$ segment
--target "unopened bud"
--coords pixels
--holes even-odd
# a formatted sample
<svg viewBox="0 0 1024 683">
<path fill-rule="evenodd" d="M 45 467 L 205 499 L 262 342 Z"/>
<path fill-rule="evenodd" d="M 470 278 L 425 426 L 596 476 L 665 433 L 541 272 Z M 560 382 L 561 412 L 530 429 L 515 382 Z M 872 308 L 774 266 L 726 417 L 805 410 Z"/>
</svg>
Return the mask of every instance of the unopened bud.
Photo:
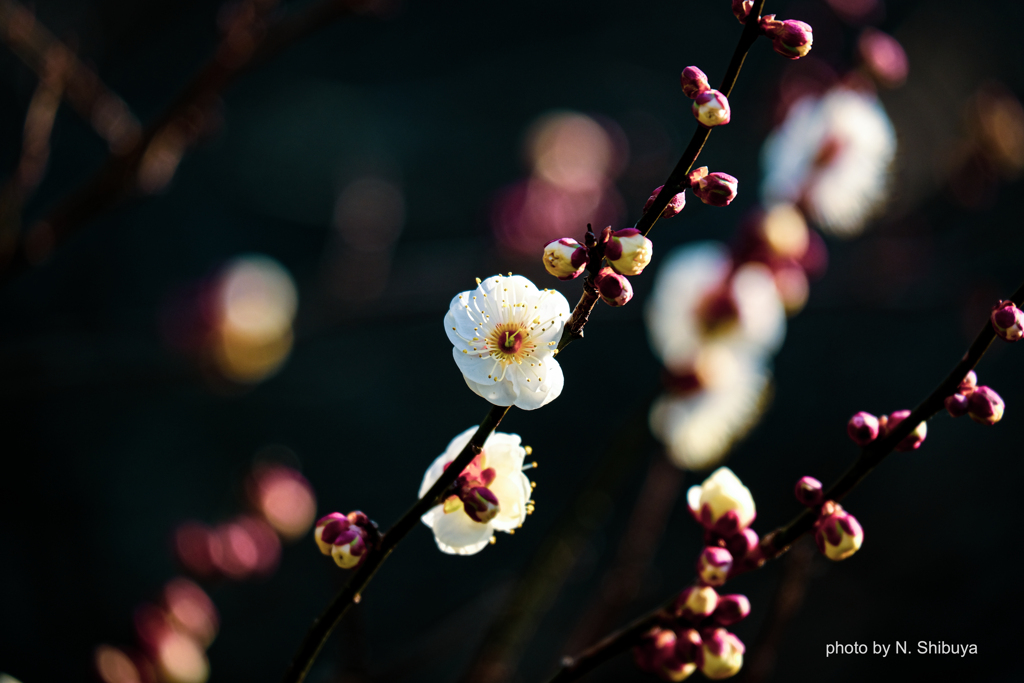
<svg viewBox="0 0 1024 683">
<path fill-rule="evenodd" d="M 636 664 L 641 670 L 658 675 L 662 680 L 675 681 L 681 681 L 690 676 L 696 668 L 695 664 L 681 661 L 676 657 L 677 635 L 673 630 L 656 627 L 643 636 L 639 644 L 634 649 L 634 659 Z"/>
<path fill-rule="evenodd" d="M 552 275 L 562 280 L 570 280 L 579 276 L 585 269 L 588 259 L 588 249 L 573 238 L 562 238 L 549 242 L 545 247 L 542 259 L 546 270 Z"/>
<path fill-rule="evenodd" d="M 807 55 L 811 50 L 813 39 L 812 27 L 804 22 L 795 20 L 776 21 L 774 15 L 766 15 L 760 19 L 760 27 L 763 33 L 772 40 L 774 51 L 789 59 L 798 59 Z"/>
<path fill-rule="evenodd" d="M 682 591 L 675 602 L 674 614 L 678 617 L 696 623 L 711 615 L 716 608 L 719 597 L 716 591 L 711 586 L 690 586 Z"/>
<path fill-rule="evenodd" d="M 492 520 L 500 511 L 500 505 L 497 497 L 490 489 L 484 486 L 476 486 L 460 492 L 459 496 L 464 505 L 464 509 L 471 519 L 480 523 L 486 523 Z"/>
<path fill-rule="evenodd" d="M 681 72 L 681 85 L 683 93 L 692 100 L 702 93 L 711 89 L 706 74 L 701 70 L 694 66 L 688 66 Z"/>
<path fill-rule="evenodd" d="M 356 567 L 362 562 L 366 555 L 367 550 L 364 538 L 365 533 L 360 527 L 352 525 L 334 539 L 331 550 L 331 555 L 338 566 L 345 569 Z"/>
<path fill-rule="evenodd" d="M 732 0 L 731 5 L 732 11 L 741 24 L 745 24 L 753 6 L 753 0 Z"/>
<path fill-rule="evenodd" d="M 727 124 L 731 121 L 731 111 L 727 97 L 722 93 L 713 89 L 701 93 L 694 98 L 692 108 L 693 114 L 700 124 L 710 128 Z"/>
<path fill-rule="evenodd" d="M 994 308 L 990 316 L 991 324 L 998 335 L 1005 340 L 1012 342 L 1019 340 L 1024 334 L 1024 313 L 1010 301 L 1003 301 Z"/>
<path fill-rule="evenodd" d="M 703 640 L 701 670 L 706 677 L 712 680 L 719 680 L 732 677 L 742 669 L 745 647 L 738 637 L 723 628 L 717 628 L 711 633 L 706 635 Z"/>
<path fill-rule="evenodd" d="M 944 400 L 944 405 L 950 416 L 957 418 L 967 414 L 969 401 L 965 395 L 959 393 L 955 393 Z"/>
<path fill-rule="evenodd" d="M 706 547 L 701 554 L 697 563 L 697 573 L 702 582 L 710 586 L 719 586 L 724 584 L 732 567 L 733 561 L 732 555 L 725 548 L 717 547 Z"/>
<path fill-rule="evenodd" d="M 595 285 L 602 300 L 607 304 L 614 307 L 622 306 L 629 302 L 633 295 L 632 287 L 627 278 L 616 272 L 610 267 L 605 267 L 600 270 L 594 280 Z"/>
<path fill-rule="evenodd" d="M 715 623 L 720 626 L 729 626 L 738 622 L 746 618 L 751 613 L 751 606 L 747 597 L 740 594 L 730 594 L 730 595 L 719 596 L 719 600 L 715 610 L 711 616 Z"/>
<path fill-rule="evenodd" d="M 822 500 L 823 490 L 823 484 L 818 480 L 809 476 L 803 476 L 796 484 L 794 490 L 794 494 L 797 500 L 802 504 L 809 507 L 813 507 L 820 504 Z"/>
<path fill-rule="evenodd" d="M 702 642 L 701 636 L 697 630 L 692 628 L 681 629 L 676 631 L 675 655 L 677 660 L 686 663 L 693 663 L 697 661 L 701 654 Z"/>
<path fill-rule="evenodd" d="M 1005 407 L 1003 399 L 993 390 L 986 386 L 978 386 L 968 398 L 968 413 L 972 420 L 980 424 L 992 425 L 1001 420 Z"/>
<path fill-rule="evenodd" d="M 630 228 L 612 232 L 605 248 L 605 256 L 610 266 L 618 273 L 632 276 L 639 275 L 650 262 L 652 257 L 653 243 L 638 230 Z"/>
<path fill-rule="evenodd" d="M 707 205 L 722 207 L 729 205 L 737 196 L 738 188 L 738 180 L 733 176 L 719 172 L 715 172 L 702 177 L 692 184 L 691 188 L 696 196 Z"/>
<path fill-rule="evenodd" d="M 977 386 L 977 376 L 974 370 L 970 370 L 965 376 L 958 386 L 957 393 L 963 394 L 964 396 L 968 396 L 974 391 Z"/>
<path fill-rule="evenodd" d="M 323 555 L 330 555 L 332 547 L 333 541 L 338 535 L 349 528 L 350 524 L 347 518 L 341 512 L 333 512 L 323 517 L 317 521 L 314 534 L 314 539 Z"/>
<path fill-rule="evenodd" d="M 739 561 L 746 557 L 758 547 L 759 541 L 758 534 L 752 529 L 748 527 L 741 532 L 726 539 L 726 548 L 733 557 L 734 561 Z"/>
<path fill-rule="evenodd" d="M 873 415 L 864 411 L 860 411 L 850 418 L 847 425 L 847 431 L 848 435 L 857 445 L 864 446 L 876 439 L 880 431 L 879 420 Z"/>
<path fill-rule="evenodd" d="M 679 192 L 670 199 L 668 204 L 662 212 L 661 217 L 666 218 L 670 218 L 680 213 L 685 206 L 685 192 Z M 654 203 L 662 190 L 664 186 L 660 186 L 653 191 L 653 193 L 645 203 L 644 208 L 645 213 Z"/>
<path fill-rule="evenodd" d="M 918 449 L 924 441 L 927 435 L 927 423 L 922 421 L 918 424 L 914 430 L 896 445 L 895 450 L 902 452 L 907 452 Z M 887 434 L 893 430 L 904 420 L 911 414 L 911 410 L 897 411 L 889 415 L 886 427 Z"/>
<path fill-rule="evenodd" d="M 728 467 L 720 467 L 699 486 L 692 486 L 687 493 L 687 503 L 692 515 L 707 529 L 728 538 L 746 529 L 756 517 L 756 508 L 750 492 Z"/>
<path fill-rule="evenodd" d="M 815 540 L 820 552 L 830 559 L 836 561 L 844 560 L 854 554 L 861 547 L 864 536 L 863 530 L 858 521 L 838 504 L 828 500 L 823 507 L 820 515 L 814 526 L 814 532 Z"/>
</svg>

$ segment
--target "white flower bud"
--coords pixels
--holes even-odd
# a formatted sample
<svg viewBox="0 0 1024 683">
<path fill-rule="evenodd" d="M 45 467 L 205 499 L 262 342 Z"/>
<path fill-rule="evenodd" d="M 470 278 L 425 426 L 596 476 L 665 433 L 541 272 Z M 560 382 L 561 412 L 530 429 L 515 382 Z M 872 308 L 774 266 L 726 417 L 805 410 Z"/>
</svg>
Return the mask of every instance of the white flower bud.
<svg viewBox="0 0 1024 683">
<path fill-rule="evenodd" d="M 700 486 L 691 487 L 687 494 L 687 501 L 691 512 L 704 527 L 726 536 L 730 536 L 743 530 L 751 524 L 756 516 L 756 510 L 751 493 L 728 467 L 722 467 L 717 470 Z"/>
<path fill-rule="evenodd" d="M 562 280 L 571 280 L 579 276 L 585 269 L 588 259 L 588 249 L 573 238 L 561 238 L 550 242 L 546 245 L 543 254 L 543 263 L 548 273 Z"/>
<path fill-rule="evenodd" d="M 640 274 L 651 261 L 653 246 L 652 242 L 638 230 L 631 228 L 612 232 L 610 238 L 605 248 L 605 255 L 610 266 L 618 273 L 631 276 Z"/>
</svg>

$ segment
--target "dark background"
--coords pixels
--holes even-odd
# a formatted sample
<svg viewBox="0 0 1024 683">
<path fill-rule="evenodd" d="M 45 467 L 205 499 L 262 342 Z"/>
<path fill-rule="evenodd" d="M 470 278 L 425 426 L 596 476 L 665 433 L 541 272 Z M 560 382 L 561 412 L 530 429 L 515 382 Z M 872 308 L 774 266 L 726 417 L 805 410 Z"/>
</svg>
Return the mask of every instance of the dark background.
<svg viewBox="0 0 1024 683">
<path fill-rule="evenodd" d="M 488 222 L 488 203 L 499 189 L 524 177 L 521 136 L 537 115 L 566 108 L 619 121 L 631 144 L 631 161 L 618 182 L 631 220 L 676 159 L 695 126 L 676 84 L 681 67 L 696 63 L 718 81 L 740 30 L 726 2 L 591 2 L 402 3 L 383 15 L 341 19 L 235 82 L 223 95 L 222 125 L 186 157 L 164 193 L 119 207 L 92 222 L 48 260 L 0 289 L 0 668 L 26 682 L 88 679 L 97 643 L 132 644 L 132 611 L 178 572 L 168 542 L 175 525 L 190 517 L 214 523 L 238 510 L 241 479 L 261 447 L 281 443 L 294 451 L 317 494 L 319 513 L 360 508 L 386 527 L 411 504 L 425 468 L 453 436 L 478 421 L 489 406 L 465 388 L 439 324 L 450 298 L 481 276 L 513 270 L 553 287 L 534 256 L 525 260 L 495 246 Z M 963 353 L 996 298 L 1008 295 L 1024 277 L 1021 184 L 1005 182 L 965 205 L 947 175 L 969 97 L 989 79 L 1022 93 L 1021 3 L 890 2 L 874 23 L 902 40 L 912 64 L 908 85 L 882 95 L 901 139 L 893 201 L 864 237 L 847 242 L 828 239 L 831 262 L 775 360 L 775 396 L 763 420 L 728 462 L 754 493 L 762 533 L 797 514 L 791 484 L 806 473 L 831 482 L 857 454 L 842 428 L 852 412 L 909 409 L 932 389 Z M 840 564 L 816 558 L 803 606 L 782 638 L 773 680 L 1019 680 L 1020 545 L 1021 350 L 997 341 L 978 371 L 1007 401 L 1006 418 L 992 429 L 939 415 L 920 451 L 892 456 L 844 502 L 867 530 L 862 552 Z M 475 650 L 501 588 L 524 567 L 605 449 L 659 385 L 659 365 L 648 349 L 640 313 L 651 277 L 641 277 L 636 301 L 620 311 L 599 307 L 581 341 L 561 360 L 567 379 L 563 396 L 540 412 L 512 411 L 500 429 L 521 434 L 539 459 L 537 511 L 520 532 L 471 558 L 442 556 L 426 529 L 416 529 L 383 568 L 351 621 L 341 627 L 310 675 L 313 683 L 338 680 L 358 669 L 379 674 L 417 654 L 407 680 L 455 681 Z M 167 347 L 158 323 L 169 296 L 240 253 L 267 253 L 291 271 L 300 292 L 295 347 L 282 372 L 249 390 L 211 383 L 188 357 Z M 68 38 L 145 124 L 157 115 L 215 48 L 217 1 L 38 0 L 37 15 L 56 35 Z M 221 616 L 221 632 L 209 651 L 213 681 L 274 681 L 280 677 L 305 630 L 345 576 L 306 539 L 285 549 L 280 570 L 268 580 L 209 585 Z M 759 145 L 772 126 L 777 85 L 788 65 L 762 41 L 753 48 L 732 98 L 733 124 L 713 135 L 701 162 L 740 177 L 740 196 L 728 210 L 692 205 L 653 234 L 657 251 L 698 238 L 728 239 L 745 209 L 757 203 Z M 347 180 L 367 171 L 385 174 L 403 189 L 406 218 L 383 294 L 358 306 L 332 292 L 330 274 L 347 262 L 335 257 L 330 212 Z M 638 432 L 631 467 L 558 598 L 531 641 L 515 680 L 544 681 L 610 561 L 655 444 Z M 66 105 L 57 114 L 49 172 L 25 212 L 37 218 L 99 166 L 107 147 Z M 639 615 L 688 583 L 700 544 L 698 529 L 680 503 L 631 612 Z M 0 49 L 0 174 L 13 170 L 35 78 L 7 48 Z M 856 32 L 821 2 L 769 2 L 765 11 L 808 21 L 815 29 L 814 55 L 841 71 L 849 68 Z M 825 644 L 900 640 L 977 644 L 977 656 L 825 657 Z M 750 596 L 754 614 L 734 629 L 749 646 L 755 643 L 781 569 L 776 563 L 729 586 Z M 592 680 L 641 680 L 644 676 L 622 657 Z M 664 132 L 662 148 L 647 149 L 641 122 L 654 120 Z M 557 285 L 575 302 L 579 284 Z"/>
</svg>

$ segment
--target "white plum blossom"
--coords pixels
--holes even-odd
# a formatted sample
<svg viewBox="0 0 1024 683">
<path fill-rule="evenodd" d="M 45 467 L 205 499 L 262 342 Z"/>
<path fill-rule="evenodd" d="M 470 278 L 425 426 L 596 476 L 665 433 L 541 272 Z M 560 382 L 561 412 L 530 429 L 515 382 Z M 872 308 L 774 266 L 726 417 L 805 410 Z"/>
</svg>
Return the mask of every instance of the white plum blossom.
<svg viewBox="0 0 1024 683">
<path fill-rule="evenodd" d="M 819 97 L 807 97 L 796 102 L 779 128 L 766 140 L 762 153 L 762 165 L 766 174 L 761 188 L 765 203 L 790 202 L 803 206 L 811 218 L 825 231 L 838 236 L 853 236 L 859 233 L 870 214 L 885 198 L 890 166 L 896 154 L 896 136 L 894 128 L 882 105 L 874 94 L 837 87 Z"/>
<path fill-rule="evenodd" d="M 765 361 L 748 355 L 737 354 L 726 347 L 711 345 L 702 351 L 695 366 L 699 387 L 689 392 L 669 392 L 656 399 L 649 414 L 651 432 L 664 444 L 670 460 L 681 469 L 700 470 L 711 468 L 721 461 L 735 442 L 744 437 L 759 419 L 767 403 L 770 376 Z"/>
<path fill-rule="evenodd" d="M 756 517 L 756 507 L 750 491 L 728 467 L 720 467 L 699 486 L 692 486 L 687 493 L 687 503 L 691 512 L 706 528 L 722 533 L 727 531 L 731 534 L 746 529 Z"/>
<path fill-rule="evenodd" d="M 560 396 L 564 381 L 562 371 L 554 355 L 563 327 L 571 315 L 567 300 L 557 291 L 538 288 L 525 277 L 495 275 L 478 282 L 476 290 L 463 292 L 452 299 L 445 321 L 445 330 L 454 347 L 453 356 L 468 385 L 474 392 L 496 405 L 532 410 L 543 406 Z"/>
<path fill-rule="evenodd" d="M 658 272 L 646 311 L 647 328 L 652 348 L 670 371 L 691 366 L 701 348 L 711 343 L 729 347 L 738 354 L 749 354 L 762 357 L 777 350 L 785 336 L 785 312 L 770 271 L 760 263 L 746 263 L 734 271 L 727 247 L 715 242 L 698 242 L 672 251 L 665 259 Z"/>
<path fill-rule="evenodd" d="M 482 451 L 462 473 L 471 485 L 487 483 L 485 487 L 497 501 L 498 511 L 485 523 L 475 521 L 454 494 L 443 504 L 436 505 L 421 517 L 421 521 L 432 529 L 438 547 L 447 554 L 470 555 L 477 553 L 492 541 L 495 531 L 512 532 L 521 525 L 532 509 L 530 501 L 532 490 L 530 481 L 522 471 L 526 450 L 521 444 L 520 435 L 493 432 L 484 443 Z M 419 492 L 420 498 L 424 495 L 469 442 L 478 428 L 474 426 L 455 437 L 443 453 L 430 466 L 425 473 Z"/>
</svg>

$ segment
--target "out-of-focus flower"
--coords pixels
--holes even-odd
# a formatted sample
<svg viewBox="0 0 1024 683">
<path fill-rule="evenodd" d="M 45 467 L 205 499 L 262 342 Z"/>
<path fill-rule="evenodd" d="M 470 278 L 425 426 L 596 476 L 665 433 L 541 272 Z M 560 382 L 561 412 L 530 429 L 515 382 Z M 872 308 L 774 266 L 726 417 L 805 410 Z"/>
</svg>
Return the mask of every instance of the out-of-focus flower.
<svg viewBox="0 0 1024 683">
<path fill-rule="evenodd" d="M 548 273 L 562 280 L 571 280 L 583 273 L 588 261 L 588 249 L 573 238 L 561 238 L 550 242 L 545 246 L 542 259 L 544 266 Z"/>
<path fill-rule="evenodd" d="M 775 14 L 763 16 L 760 20 L 760 27 L 763 33 L 772 40 L 773 48 L 777 53 L 789 59 L 798 59 L 807 55 L 812 48 L 813 38 L 812 27 L 804 22 L 796 20 L 787 20 L 781 21 L 775 20 Z"/>
<path fill-rule="evenodd" d="M 646 237 L 638 230 L 631 228 L 612 232 L 605 248 L 605 255 L 610 266 L 619 274 L 632 276 L 639 275 L 650 262 L 652 257 L 653 247 L 651 240 Z"/>
<path fill-rule="evenodd" d="M 247 482 L 249 497 L 253 505 L 264 517 L 274 530 L 286 540 L 295 540 L 305 535 L 314 522 L 316 510 L 316 499 L 310 484 L 297 470 L 281 465 L 262 465 L 256 467 Z"/>
<path fill-rule="evenodd" d="M 655 628 L 643 636 L 640 642 L 633 650 L 635 664 L 642 670 L 656 675 L 663 680 L 672 681 L 682 681 L 691 675 L 696 669 L 696 664 L 682 661 L 676 656 L 677 644 L 677 634 L 672 629 Z"/>
<path fill-rule="evenodd" d="M 823 486 L 820 481 L 812 477 L 805 476 L 796 482 L 794 489 L 794 494 L 797 500 L 803 505 L 812 507 L 821 503 L 822 498 Z"/>
<path fill-rule="evenodd" d="M 685 192 L 679 192 L 672 197 L 662 212 L 661 217 L 666 218 L 673 217 L 681 212 L 685 205 Z M 644 208 L 645 213 L 654 203 L 662 190 L 665 186 L 658 186 L 645 203 Z"/>
<path fill-rule="evenodd" d="M 495 432 L 486 439 L 482 450 L 463 474 L 480 475 L 480 479 L 491 479 L 486 487 L 498 504 L 498 511 L 486 522 L 475 521 L 461 506 L 436 505 L 420 518 L 432 530 L 438 547 L 447 554 L 471 555 L 480 551 L 492 540 L 495 531 L 512 532 L 522 524 L 530 510 L 531 483 L 522 470 L 526 452 L 518 435 Z M 443 453 L 427 468 L 418 496 L 423 497 L 450 464 L 470 441 L 478 427 L 472 427 L 454 438 Z M 483 471 L 491 469 L 491 473 L 483 478 Z"/>
<path fill-rule="evenodd" d="M 722 93 L 714 89 L 710 89 L 699 94 L 693 100 L 692 109 L 694 116 L 700 124 L 709 128 L 728 124 L 731 119 L 731 110 L 727 97 Z"/>
<path fill-rule="evenodd" d="M 749 526 L 756 516 L 756 508 L 750 491 L 728 467 L 721 467 L 700 485 L 691 487 L 687 493 L 687 503 L 692 514 L 705 528 L 725 536 L 730 536 L 740 532 Z"/>
<path fill-rule="evenodd" d="M 864 532 L 858 521 L 838 504 L 828 500 L 823 507 L 820 515 L 814 526 L 815 540 L 820 552 L 833 561 L 845 560 L 859 550 L 863 542 Z"/>
<path fill-rule="evenodd" d="M 213 641 L 220 625 L 217 611 L 211 599 L 198 585 L 187 579 L 178 577 L 167 583 L 164 588 L 163 601 L 167 617 L 174 627 L 196 639 L 204 647 L 208 647 Z"/>
<path fill-rule="evenodd" d="M 739 594 L 720 595 L 718 603 L 711 617 L 718 626 L 730 626 L 746 618 L 751 613 L 751 606 L 749 600 L 746 596 Z"/>
<path fill-rule="evenodd" d="M 763 361 L 720 344 L 708 344 L 699 351 L 693 367 L 688 372 L 676 374 L 676 380 L 687 380 L 689 390 L 669 392 L 656 399 L 650 412 L 649 422 L 653 434 L 665 445 L 670 459 L 679 467 L 692 470 L 708 469 L 718 463 L 736 441 L 742 438 L 756 422 L 765 406 L 769 383 L 769 373 Z"/>
<path fill-rule="evenodd" d="M 980 424 L 992 425 L 1001 420 L 1005 407 L 1003 399 L 993 390 L 986 386 L 979 386 L 968 396 L 968 413 L 972 420 Z"/>
<path fill-rule="evenodd" d="M 475 290 L 463 292 L 452 299 L 445 321 L 445 330 L 453 346 L 453 356 L 468 385 L 474 392 L 497 406 L 513 405 L 526 410 L 540 408 L 559 396 L 564 382 L 562 371 L 554 357 L 554 352 L 570 310 L 565 297 L 553 290 L 540 290 L 525 277 L 494 275 L 480 282 Z"/>
<path fill-rule="evenodd" d="M 710 546 L 704 549 L 698 559 L 697 566 L 697 574 L 701 581 L 710 586 L 720 586 L 725 583 L 733 564 L 732 554 L 725 548 Z"/>
<path fill-rule="evenodd" d="M 701 672 L 708 678 L 712 680 L 719 680 L 731 677 L 738 673 L 742 668 L 745 649 L 744 645 L 738 637 L 723 628 L 717 628 L 703 638 L 703 654 L 700 664 Z"/>
<path fill-rule="evenodd" d="M 631 284 L 626 277 L 616 272 L 612 268 L 606 267 L 600 270 L 593 280 L 602 301 L 611 306 L 616 307 L 623 306 L 631 300 L 633 293 Z"/>
<path fill-rule="evenodd" d="M 927 434 L 927 422 L 923 421 L 917 425 L 913 431 L 896 445 L 895 449 L 900 452 L 908 452 L 919 448 L 926 438 Z M 899 424 L 912 414 L 910 410 L 901 410 L 888 415 L 885 427 L 885 434 L 890 433 Z"/>
<path fill-rule="evenodd" d="M 812 219 L 825 231 L 838 236 L 850 237 L 859 233 L 869 215 L 885 198 L 889 167 L 895 157 L 896 147 L 895 131 L 883 107 L 874 95 L 836 87 L 820 98 L 807 97 L 795 103 L 782 124 L 767 140 L 762 152 L 762 163 L 765 173 L 762 190 L 765 203 L 788 202 L 802 206 Z"/>
<path fill-rule="evenodd" d="M 688 587 L 681 592 L 674 604 L 674 612 L 677 617 L 696 623 L 711 615 L 717 607 L 719 596 L 712 586 L 695 586 Z"/>
<path fill-rule="evenodd" d="M 858 50 L 865 70 L 880 84 L 888 88 L 895 88 L 903 84 L 906 80 L 909 69 L 907 55 L 899 41 L 884 32 L 869 27 L 863 31 L 858 41 Z"/>
<path fill-rule="evenodd" d="M 769 269 L 758 263 L 745 264 L 734 270 L 727 249 L 717 242 L 692 243 L 673 251 L 664 259 L 658 271 L 646 311 L 647 330 L 652 347 L 669 371 L 688 371 L 693 365 L 700 349 L 711 342 L 734 350 L 738 354 L 762 357 L 777 350 L 785 334 L 785 313 Z"/>
<path fill-rule="evenodd" d="M 880 428 L 878 418 L 871 414 L 864 411 L 860 411 L 852 416 L 847 424 L 847 433 L 850 439 L 859 446 L 864 446 L 876 439 L 879 433 Z"/>
<path fill-rule="evenodd" d="M 706 74 L 701 70 L 694 66 L 687 66 L 681 73 L 681 87 L 684 94 L 688 97 L 692 99 L 705 92 L 711 89 Z"/>
<path fill-rule="evenodd" d="M 1024 313 L 1010 301 L 1002 301 L 994 308 L 990 316 L 991 324 L 998 335 L 1005 340 L 1012 342 L 1019 340 L 1024 334 Z"/>
<path fill-rule="evenodd" d="M 738 180 L 733 176 L 720 172 L 716 172 L 702 176 L 693 183 L 691 188 L 695 195 L 704 203 L 712 206 L 721 207 L 729 205 L 737 197 L 738 187 Z"/>
</svg>

